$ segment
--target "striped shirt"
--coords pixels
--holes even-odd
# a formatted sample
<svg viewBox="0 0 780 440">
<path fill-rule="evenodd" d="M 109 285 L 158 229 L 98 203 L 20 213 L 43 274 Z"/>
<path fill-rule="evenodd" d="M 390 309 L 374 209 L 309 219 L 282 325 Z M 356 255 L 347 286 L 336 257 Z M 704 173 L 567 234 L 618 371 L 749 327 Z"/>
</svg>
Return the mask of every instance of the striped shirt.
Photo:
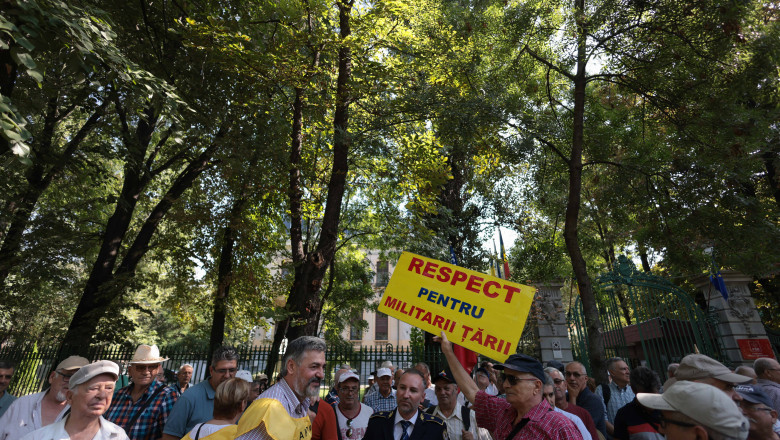
<svg viewBox="0 0 780 440">
<path fill-rule="evenodd" d="M 127 432 L 129 438 L 133 440 L 153 440 L 161 437 L 169 415 L 178 397 L 178 393 L 173 389 L 155 379 L 136 402 L 132 401 L 131 393 L 134 383 L 122 388 L 115 393 L 111 404 L 104 417 L 119 426 Z M 126 428 L 130 421 L 152 395 L 161 387 L 163 388 L 149 403 L 129 430 Z"/>
<path fill-rule="evenodd" d="M 391 394 L 387 397 L 382 396 L 381 392 L 378 391 L 369 395 L 365 398 L 364 403 L 365 404 L 373 409 L 374 413 L 382 411 L 391 411 L 397 407 L 396 391 L 391 389 Z"/>
<path fill-rule="evenodd" d="M 274 399 L 279 401 L 292 418 L 300 418 L 308 416 L 308 410 L 310 405 L 310 401 L 307 397 L 301 402 L 289 386 L 284 378 L 261 394 L 257 399 Z M 261 423 L 259 426 L 236 438 L 236 440 L 274 440 L 266 431 L 265 425 Z"/>
</svg>

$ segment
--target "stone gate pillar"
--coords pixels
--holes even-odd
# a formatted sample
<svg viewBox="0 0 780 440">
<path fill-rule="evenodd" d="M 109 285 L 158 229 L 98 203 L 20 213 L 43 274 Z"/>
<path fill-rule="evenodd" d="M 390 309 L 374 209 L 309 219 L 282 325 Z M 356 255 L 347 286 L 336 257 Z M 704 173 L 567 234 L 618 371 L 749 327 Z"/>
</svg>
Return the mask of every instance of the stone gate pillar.
<svg viewBox="0 0 780 440">
<path fill-rule="evenodd" d="M 728 291 L 728 300 L 724 299 L 721 293 L 711 284 L 708 276 L 700 277 L 694 280 L 695 286 L 703 293 L 711 312 L 715 313 L 719 320 L 719 328 L 725 360 L 733 367 L 744 365 L 752 366 L 753 361 L 760 357 L 775 357 L 764 327 L 748 287 L 748 283 L 752 282 L 753 278 L 734 271 L 723 271 L 722 276 Z"/>
<path fill-rule="evenodd" d="M 569 338 L 565 312 L 563 308 L 561 290 L 563 283 L 548 283 L 544 284 L 536 284 L 537 292 L 532 309 L 537 319 L 541 358 L 542 362 L 556 360 L 564 363 L 573 361 L 572 348 Z"/>
</svg>

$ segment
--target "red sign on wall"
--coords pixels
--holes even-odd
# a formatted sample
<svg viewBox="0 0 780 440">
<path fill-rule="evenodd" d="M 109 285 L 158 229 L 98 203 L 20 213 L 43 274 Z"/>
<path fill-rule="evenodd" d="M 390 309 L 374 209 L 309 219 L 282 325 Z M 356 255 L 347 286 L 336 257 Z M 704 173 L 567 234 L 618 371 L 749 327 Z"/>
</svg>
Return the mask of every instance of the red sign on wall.
<svg viewBox="0 0 780 440">
<path fill-rule="evenodd" d="M 744 360 L 754 360 L 760 358 L 775 358 L 775 356 L 771 344 L 768 339 L 739 339 L 737 341 L 740 349 L 741 355 Z"/>
</svg>

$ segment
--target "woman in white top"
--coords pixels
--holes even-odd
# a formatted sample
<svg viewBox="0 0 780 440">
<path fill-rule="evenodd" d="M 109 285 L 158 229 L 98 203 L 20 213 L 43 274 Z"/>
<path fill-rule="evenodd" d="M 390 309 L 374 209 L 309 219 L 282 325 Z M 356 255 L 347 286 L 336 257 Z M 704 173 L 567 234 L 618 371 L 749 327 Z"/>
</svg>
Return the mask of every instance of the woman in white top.
<svg viewBox="0 0 780 440">
<path fill-rule="evenodd" d="M 213 419 L 196 425 L 182 440 L 202 440 L 208 438 L 208 440 L 234 439 L 237 427 L 236 423 L 246 407 L 250 391 L 250 384 L 245 380 L 238 378 L 232 378 L 220 384 L 216 389 L 213 413 Z"/>
</svg>

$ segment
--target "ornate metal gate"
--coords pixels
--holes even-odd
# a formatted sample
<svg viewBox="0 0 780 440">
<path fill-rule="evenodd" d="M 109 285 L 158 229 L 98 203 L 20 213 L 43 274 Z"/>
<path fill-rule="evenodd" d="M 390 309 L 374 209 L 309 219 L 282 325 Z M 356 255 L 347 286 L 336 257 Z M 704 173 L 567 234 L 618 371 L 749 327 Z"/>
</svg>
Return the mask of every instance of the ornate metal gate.
<svg viewBox="0 0 780 440">
<path fill-rule="evenodd" d="M 621 255 L 614 270 L 598 277 L 594 286 L 604 331 L 603 337 L 607 356 L 618 356 L 628 360 L 631 368 L 644 365 L 656 371 L 662 379 L 666 380 L 666 368 L 670 362 L 678 362 L 686 355 L 697 351 L 722 361 L 721 341 L 717 329 L 717 318 L 706 313 L 696 304 L 691 296 L 664 278 L 637 270 L 633 262 Z M 574 358 L 584 364 L 589 370 L 587 337 L 582 305 L 579 296 L 568 314 L 569 333 L 572 343 Z"/>
</svg>

